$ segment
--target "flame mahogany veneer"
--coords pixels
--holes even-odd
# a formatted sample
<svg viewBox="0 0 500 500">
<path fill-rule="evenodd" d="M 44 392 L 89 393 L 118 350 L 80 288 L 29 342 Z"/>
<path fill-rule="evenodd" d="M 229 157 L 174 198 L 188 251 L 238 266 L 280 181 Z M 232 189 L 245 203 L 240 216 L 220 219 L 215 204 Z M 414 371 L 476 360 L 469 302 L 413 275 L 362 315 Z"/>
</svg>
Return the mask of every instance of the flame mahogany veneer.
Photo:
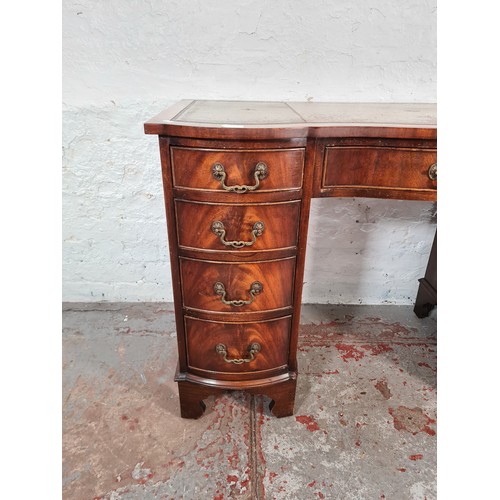
<svg viewBox="0 0 500 500">
<path fill-rule="evenodd" d="M 410 200 L 437 200 L 436 110 L 434 104 L 244 102 L 240 101 L 186 101 L 176 104 L 145 123 L 145 133 L 159 135 L 160 151 L 175 306 L 179 360 L 175 379 L 178 383 L 182 418 L 199 418 L 205 409 L 203 401 L 209 395 L 236 389 L 270 396 L 272 413 L 279 417 L 293 415 L 297 373 L 296 355 L 310 202 L 312 197 L 353 196 Z"/>
</svg>

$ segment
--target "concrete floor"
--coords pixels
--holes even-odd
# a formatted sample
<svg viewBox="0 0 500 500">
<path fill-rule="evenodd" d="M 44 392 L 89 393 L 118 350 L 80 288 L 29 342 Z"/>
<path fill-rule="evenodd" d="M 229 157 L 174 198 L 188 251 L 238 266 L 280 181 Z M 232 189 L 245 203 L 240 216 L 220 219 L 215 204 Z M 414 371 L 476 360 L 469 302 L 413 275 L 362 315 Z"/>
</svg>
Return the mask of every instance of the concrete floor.
<svg viewBox="0 0 500 500">
<path fill-rule="evenodd" d="M 341 499 L 436 499 L 436 319 L 419 320 L 408 306 L 304 306 L 298 356 L 300 369 L 294 416 L 276 420 L 267 409 L 268 399 L 235 392 L 207 400 L 207 412 L 198 420 L 180 419 L 176 383 L 172 381 L 176 363 L 176 345 L 173 309 L 171 304 L 67 304 L 63 308 L 63 498 L 68 500 L 227 499 Z"/>
</svg>

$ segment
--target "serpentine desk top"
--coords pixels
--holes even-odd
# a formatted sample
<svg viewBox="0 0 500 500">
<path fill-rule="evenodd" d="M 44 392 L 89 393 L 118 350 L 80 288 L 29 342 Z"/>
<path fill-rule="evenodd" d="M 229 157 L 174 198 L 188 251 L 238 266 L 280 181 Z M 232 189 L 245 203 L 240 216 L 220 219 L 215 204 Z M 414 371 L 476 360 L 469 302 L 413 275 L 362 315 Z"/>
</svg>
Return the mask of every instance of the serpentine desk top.
<svg viewBox="0 0 500 500">
<path fill-rule="evenodd" d="M 273 415 L 283 417 L 293 414 L 298 367 L 297 352 L 301 299 L 311 198 L 352 196 L 435 201 L 437 194 L 436 108 L 434 104 L 270 102 L 183 100 L 143 124 L 146 133 L 159 135 L 159 141 L 176 318 L 179 359 L 175 379 L 179 385 L 181 417 L 198 418 L 204 411 L 203 399 L 228 389 L 241 389 L 270 397 Z M 424 306 L 435 300 L 431 283 L 423 278 L 417 303 Z"/>
<path fill-rule="evenodd" d="M 273 139 L 299 137 L 366 137 L 422 139 L 436 139 L 437 132 L 436 105 L 432 103 L 377 103 L 252 101 L 187 100 L 182 100 L 146 122 L 144 126 L 145 132 L 149 134 L 166 135 L 182 137 L 205 137 L 225 139 L 237 138 L 242 128 L 254 139 Z"/>
</svg>

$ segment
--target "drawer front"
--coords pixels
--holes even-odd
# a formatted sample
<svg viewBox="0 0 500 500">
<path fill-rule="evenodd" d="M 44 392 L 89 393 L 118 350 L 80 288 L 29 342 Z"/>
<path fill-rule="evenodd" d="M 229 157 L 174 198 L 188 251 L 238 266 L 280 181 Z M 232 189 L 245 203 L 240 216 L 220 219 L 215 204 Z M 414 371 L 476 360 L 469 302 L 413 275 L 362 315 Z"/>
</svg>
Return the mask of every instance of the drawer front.
<svg viewBox="0 0 500 500">
<path fill-rule="evenodd" d="M 229 251 L 242 253 L 249 252 L 253 253 L 264 250 L 291 248 L 296 247 L 297 241 L 300 206 L 300 201 L 285 203 L 232 205 L 222 204 L 209 204 L 176 200 L 175 205 L 179 246 L 185 248 L 190 248 L 224 252 Z"/>
<path fill-rule="evenodd" d="M 305 152 L 304 148 L 271 150 L 231 150 L 190 148 L 171 146 L 171 158 L 174 187 L 235 194 L 262 193 L 298 189 L 302 188 L 302 181 Z"/>
<path fill-rule="evenodd" d="M 347 186 L 377 188 L 428 190 L 436 190 L 437 185 L 436 180 L 432 180 L 429 175 L 429 169 L 437 160 L 436 149 L 424 149 L 408 147 L 372 146 L 359 146 L 341 145 L 337 146 L 327 146 L 325 151 L 322 186 L 326 188 Z"/>
<path fill-rule="evenodd" d="M 190 308 L 203 311 L 227 313 L 231 314 L 275 310 L 291 307 L 293 290 L 295 258 L 247 263 L 230 263 L 212 262 L 183 258 L 179 258 L 184 306 Z"/>
<path fill-rule="evenodd" d="M 289 337 L 291 321 L 291 317 L 287 316 L 279 319 L 259 322 L 243 323 L 227 323 L 202 320 L 189 317 L 185 317 L 185 324 L 187 343 L 188 364 L 190 369 L 214 372 L 230 373 L 253 372 L 273 369 L 286 366 L 289 348 Z"/>
</svg>

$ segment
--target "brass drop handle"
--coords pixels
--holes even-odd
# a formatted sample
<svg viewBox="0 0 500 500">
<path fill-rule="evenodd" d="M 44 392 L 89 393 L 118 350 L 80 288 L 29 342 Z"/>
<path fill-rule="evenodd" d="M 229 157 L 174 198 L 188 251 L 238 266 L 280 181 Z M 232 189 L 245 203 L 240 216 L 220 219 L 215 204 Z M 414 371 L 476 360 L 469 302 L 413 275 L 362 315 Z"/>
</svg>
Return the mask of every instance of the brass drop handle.
<svg viewBox="0 0 500 500">
<path fill-rule="evenodd" d="M 263 162 L 258 162 L 255 167 L 254 172 L 255 184 L 250 186 L 244 185 L 237 185 L 229 186 L 225 184 L 225 180 L 227 175 L 224 166 L 220 163 L 215 163 L 212 167 L 212 174 L 213 178 L 220 182 L 223 189 L 229 192 L 234 192 L 238 194 L 243 194 L 249 191 L 253 191 L 257 189 L 260 184 L 260 180 L 264 179 L 268 174 L 268 169 L 267 165 Z"/>
<path fill-rule="evenodd" d="M 219 237 L 221 242 L 226 246 L 237 248 L 242 248 L 248 246 L 252 246 L 256 241 L 256 237 L 262 235 L 265 227 L 263 221 L 258 221 L 254 223 L 252 231 L 252 241 L 226 241 L 225 239 L 226 231 L 223 223 L 219 221 L 213 221 L 211 228 L 213 233 Z"/>
<path fill-rule="evenodd" d="M 214 290 L 216 294 L 221 296 L 221 300 L 225 305 L 240 306 L 248 305 L 252 303 L 255 299 L 255 295 L 262 293 L 263 289 L 263 284 L 255 280 L 251 285 L 249 292 L 250 296 L 250 300 L 226 300 L 226 292 L 224 284 L 220 282 L 216 282 L 214 285 Z"/>
<path fill-rule="evenodd" d="M 437 163 L 433 163 L 429 168 L 428 173 L 428 177 L 432 180 L 434 181 L 437 180 Z"/>
<path fill-rule="evenodd" d="M 261 346 L 258 342 L 254 342 L 248 346 L 247 350 L 250 356 L 246 358 L 228 358 L 227 347 L 223 344 L 217 344 L 215 348 L 216 352 L 223 357 L 224 361 L 228 363 L 238 364 L 247 363 L 255 359 L 256 354 L 261 351 Z"/>
</svg>

